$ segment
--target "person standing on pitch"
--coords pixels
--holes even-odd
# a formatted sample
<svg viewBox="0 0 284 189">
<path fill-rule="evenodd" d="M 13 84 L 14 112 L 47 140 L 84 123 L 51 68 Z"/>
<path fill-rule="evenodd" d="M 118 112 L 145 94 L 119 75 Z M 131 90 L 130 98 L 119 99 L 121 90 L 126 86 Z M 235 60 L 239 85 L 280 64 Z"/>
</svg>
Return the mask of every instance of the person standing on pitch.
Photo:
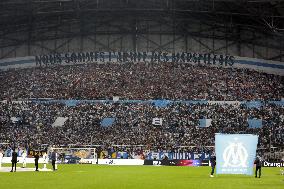
<svg viewBox="0 0 284 189">
<path fill-rule="evenodd" d="M 56 157 L 55 164 L 55 170 L 59 169 L 56 167 L 58 167 L 57 162 L 58 164 L 59 154 L 60 153 L 55 152 L 56 156 L 54 157 Z"/>
<path fill-rule="evenodd" d="M 211 172 L 210 177 L 214 177 L 214 173 L 216 164 L 216 157 L 213 153 L 210 159 L 211 167 Z"/>
<path fill-rule="evenodd" d="M 3 154 L 1 149 L 0 152 L 0 169 L 2 166 L 2 160 L 4 155 Z"/>
<path fill-rule="evenodd" d="M 256 179 L 257 177 L 257 172 L 259 172 L 259 179 L 261 176 L 261 170 L 262 164 L 262 160 L 260 156 L 257 156 L 254 162 L 255 165 L 256 163 L 255 177 Z"/>
<path fill-rule="evenodd" d="M 48 162 L 48 157 L 47 152 L 44 152 L 43 157 L 44 165 L 43 169 L 47 169 L 46 166 Z"/>
<path fill-rule="evenodd" d="M 55 168 L 56 156 L 56 152 L 53 150 L 51 154 L 51 156 L 53 171 L 57 170 Z"/>
<path fill-rule="evenodd" d="M 38 156 L 39 152 L 36 152 L 34 157 L 35 159 L 35 166 L 36 170 L 34 171 L 39 171 L 38 168 L 39 154 Z"/>
<path fill-rule="evenodd" d="M 13 172 L 14 165 L 15 167 L 14 173 L 15 172 L 16 172 L 17 157 L 17 151 L 16 153 L 15 149 L 13 149 L 12 156 L 12 161 L 11 159 L 12 164 L 12 168 L 10 172 Z"/>
<path fill-rule="evenodd" d="M 25 150 L 24 150 L 22 154 L 23 161 L 22 164 L 23 162 L 22 168 L 25 168 L 26 166 L 26 160 L 27 154 Z"/>
</svg>

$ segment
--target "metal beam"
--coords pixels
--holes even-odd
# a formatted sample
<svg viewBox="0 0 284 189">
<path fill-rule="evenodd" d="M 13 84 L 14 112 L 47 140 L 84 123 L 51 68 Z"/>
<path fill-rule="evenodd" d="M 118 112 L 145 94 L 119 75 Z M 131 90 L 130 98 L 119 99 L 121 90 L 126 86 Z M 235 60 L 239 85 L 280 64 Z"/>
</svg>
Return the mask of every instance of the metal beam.
<svg viewBox="0 0 284 189">
<path fill-rule="evenodd" d="M 280 54 L 276 56 L 270 57 L 267 59 L 272 60 L 281 59 L 281 57 L 284 57 L 284 53 Z"/>
</svg>

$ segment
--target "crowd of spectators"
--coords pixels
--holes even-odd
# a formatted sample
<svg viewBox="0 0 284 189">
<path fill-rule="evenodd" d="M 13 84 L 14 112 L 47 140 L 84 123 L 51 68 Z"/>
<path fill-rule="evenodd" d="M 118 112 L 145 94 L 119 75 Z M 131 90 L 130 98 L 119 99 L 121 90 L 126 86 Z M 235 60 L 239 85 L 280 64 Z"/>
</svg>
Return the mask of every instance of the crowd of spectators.
<svg viewBox="0 0 284 189">
<path fill-rule="evenodd" d="M 243 105 L 213 104 L 191 104 L 175 103 L 163 108 L 147 103 L 103 103 L 91 104 L 83 103 L 73 107 L 66 106 L 65 104 L 55 103 L 47 104 L 43 103 L 23 102 L 15 103 L 0 103 L 0 141 L 20 146 L 39 147 L 36 145 L 66 146 L 69 144 L 80 146 L 85 145 L 99 145 L 104 147 L 108 147 L 114 145 L 143 145 L 145 149 L 158 150 L 173 150 L 182 146 L 194 146 L 197 148 L 202 148 L 206 146 L 214 146 L 214 133 L 249 133 L 259 135 L 259 148 L 266 148 L 273 146 L 284 146 L 284 108 L 274 104 L 267 104 L 259 108 L 249 108 Z M 252 118 L 262 119 L 262 128 L 249 129 L 247 119 Z M 199 120 L 205 118 L 212 119 L 212 126 L 203 128 L 199 128 Z M 108 117 L 114 117 L 115 121 L 112 126 L 104 127 L 101 124 L 102 119 Z M 67 117 L 68 119 L 61 128 L 53 125 L 57 117 Z M 162 118 L 162 125 L 152 125 L 153 118 Z M 10 119 L 14 117 L 18 118 L 16 122 Z"/>
<path fill-rule="evenodd" d="M 0 71 L 0 100 L 4 100 L 0 105 L 0 142 L 21 146 L 27 146 L 36 148 L 40 145 L 65 146 L 69 144 L 78 145 L 88 145 L 95 144 L 107 148 L 114 145 L 142 145 L 144 149 L 159 150 L 173 150 L 180 149 L 187 150 L 185 146 L 195 146 L 190 148 L 195 151 L 206 150 L 205 146 L 214 146 L 214 133 L 251 133 L 260 135 L 258 147 L 279 146 L 284 145 L 284 108 L 267 102 L 271 100 L 282 100 L 284 92 L 284 76 L 273 75 L 246 69 L 213 67 L 183 63 L 105 63 L 103 64 L 89 64 L 19 69 L 14 70 Z M 42 98 L 65 99 L 112 99 L 115 95 L 124 100 L 151 100 L 156 99 L 230 101 L 262 100 L 265 104 L 259 108 L 249 108 L 243 105 L 193 104 L 175 103 L 163 108 L 159 108 L 149 103 L 98 103 L 94 104 L 82 103 L 74 107 L 58 103 L 47 104 L 30 102 L 25 100 Z M 263 120 L 263 128 L 249 129 L 247 118 L 257 118 Z M 102 127 L 100 123 L 102 119 L 108 117 L 115 117 L 115 123 L 109 127 Z M 203 118 L 212 119 L 212 126 L 205 128 L 199 128 L 199 120 Z M 53 127 L 52 125 L 57 117 L 67 117 L 68 119 L 62 127 Z M 162 118 L 163 122 L 161 126 L 152 125 L 152 118 Z M 12 103 L 16 100 L 22 100 L 17 103 Z M 19 120 L 11 121 L 12 117 Z"/>
<path fill-rule="evenodd" d="M 281 100 L 284 94 L 283 77 L 259 72 L 253 70 L 233 68 L 211 67 L 200 65 L 193 65 L 185 63 L 114 63 L 96 64 L 87 64 L 68 66 L 42 67 L 12 70 L 0 72 L 1 88 L 0 99 L 39 98 L 70 99 L 110 99 L 114 96 L 118 96 L 122 99 L 132 99 L 136 100 L 155 99 L 167 99 L 192 100 L 196 99 L 217 100 Z"/>
</svg>

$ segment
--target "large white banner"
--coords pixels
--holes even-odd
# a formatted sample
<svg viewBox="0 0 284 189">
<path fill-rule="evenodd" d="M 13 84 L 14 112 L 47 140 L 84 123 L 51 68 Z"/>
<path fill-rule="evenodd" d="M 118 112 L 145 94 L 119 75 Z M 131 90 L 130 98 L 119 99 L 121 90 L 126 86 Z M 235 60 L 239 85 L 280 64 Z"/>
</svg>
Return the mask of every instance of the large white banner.
<svg viewBox="0 0 284 189">
<path fill-rule="evenodd" d="M 242 174 L 253 175 L 253 170 L 254 162 L 256 155 L 256 151 L 258 140 L 258 136 L 249 134 L 215 134 L 215 140 L 216 162 L 216 169 L 217 167 L 216 174 Z"/>
</svg>

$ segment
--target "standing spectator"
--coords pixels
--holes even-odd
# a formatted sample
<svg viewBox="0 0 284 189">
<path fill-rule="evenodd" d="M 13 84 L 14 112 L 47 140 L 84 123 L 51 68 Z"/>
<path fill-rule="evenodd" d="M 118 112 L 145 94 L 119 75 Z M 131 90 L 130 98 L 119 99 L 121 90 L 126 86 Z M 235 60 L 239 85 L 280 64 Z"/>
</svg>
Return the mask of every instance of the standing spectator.
<svg viewBox="0 0 284 189">
<path fill-rule="evenodd" d="M 15 167 L 14 173 L 15 172 L 16 172 L 17 157 L 17 151 L 16 153 L 15 149 L 13 149 L 12 156 L 12 161 L 11 159 L 12 164 L 12 168 L 10 172 L 13 172 L 13 168 Z"/>
<path fill-rule="evenodd" d="M 3 155 L 2 150 L 0 150 L 0 169 L 2 166 L 2 161 Z"/>
<path fill-rule="evenodd" d="M 43 157 L 44 165 L 43 169 L 47 169 L 46 166 L 48 162 L 48 157 L 47 152 L 44 152 Z"/>
<path fill-rule="evenodd" d="M 27 154 L 25 150 L 24 150 L 22 154 L 23 161 L 22 164 L 23 162 L 22 168 L 25 168 L 26 166 L 26 160 Z"/>
<path fill-rule="evenodd" d="M 261 170 L 262 164 L 262 160 L 260 156 L 257 156 L 255 160 L 254 164 L 256 164 L 255 177 L 256 179 L 257 177 L 257 171 L 259 174 L 258 176 L 260 179 L 261 175 Z"/>
<path fill-rule="evenodd" d="M 34 171 L 39 171 L 38 168 L 39 154 L 39 152 L 36 152 L 34 157 L 35 159 L 35 166 L 36 170 Z"/>
<path fill-rule="evenodd" d="M 214 155 L 212 155 L 210 159 L 211 167 L 211 172 L 210 177 L 214 177 L 214 173 L 216 164 L 216 156 Z"/>
<path fill-rule="evenodd" d="M 57 170 L 55 168 L 56 156 L 56 152 L 53 150 L 51 154 L 51 156 L 53 171 Z"/>
</svg>

